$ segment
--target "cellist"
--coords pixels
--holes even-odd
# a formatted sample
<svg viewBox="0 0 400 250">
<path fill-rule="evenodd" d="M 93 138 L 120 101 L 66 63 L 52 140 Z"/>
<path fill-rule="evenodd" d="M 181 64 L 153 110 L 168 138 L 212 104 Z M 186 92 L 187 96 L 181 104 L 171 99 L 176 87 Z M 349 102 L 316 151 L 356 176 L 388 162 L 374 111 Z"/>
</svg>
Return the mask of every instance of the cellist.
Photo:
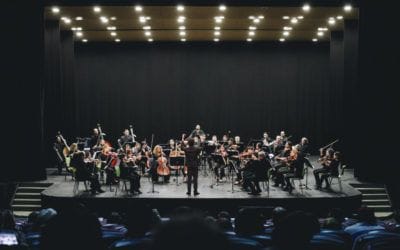
<svg viewBox="0 0 400 250">
<path fill-rule="evenodd" d="M 170 174 L 170 170 L 168 164 L 168 162 L 166 156 L 163 152 L 163 150 L 161 146 L 160 145 L 156 145 L 153 150 L 153 155 L 152 159 L 150 163 L 150 174 L 153 182 L 157 182 L 159 176 L 163 176 L 164 177 L 164 181 L 165 183 L 169 183 Z"/>
</svg>

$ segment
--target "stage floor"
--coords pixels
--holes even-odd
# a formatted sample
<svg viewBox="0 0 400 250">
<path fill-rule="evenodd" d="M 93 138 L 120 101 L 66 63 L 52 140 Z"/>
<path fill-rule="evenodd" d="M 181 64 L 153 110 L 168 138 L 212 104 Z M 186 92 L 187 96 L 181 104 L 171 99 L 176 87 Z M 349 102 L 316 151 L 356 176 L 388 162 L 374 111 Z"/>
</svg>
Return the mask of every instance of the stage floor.
<svg viewBox="0 0 400 250">
<path fill-rule="evenodd" d="M 42 202 L 44 207 L 57 207 L 66 202 L 74 200 L 90 205 L 103 208 L 105 211 L 120 208 L 124 208 L 131 204 L 140 202 L 149 204 L 160 209 L 169 210 L 177 206 L 185 205 L 208 209 L 211 207 L 229 210 L 235 210 L 241 206 L 275 206 L 279 205 L 289 207 L 300 207 L 309 210 L 323 210 L 324 208 L 339 207 L 350 210 L 359 207 L 361 203 L 361 193 L 348 184 L 355 181 L 351 170 L 347 170 L 342 178 L 342 183 L 341 188 L 336 179 L 333 182 L 331 190 L 317 190 L 314 188 L 315 182 L 311 168 L 306 176 L 301 183 L 305 184 L 307 179 L 308 188 L 299 188 L 299 181 L 295 181 L 295 188 L 291 194 L 279 188 L 273 187 L 271 182 L 268 193 L 266 186 L 261 184 L 263 191 L 259 196 L 250 195 L 246 192 L 241 190 L 241 186 L 233 185 L 233 192 L 232 189 L 232 182 L 229 178 L 225 181 L 218 184 L 213 180 L 211 172 L 203 170 L 199 172 L 199 196 L 186 196 L 186 185 L 180 175 L 178 178 L 178 185 L 174 176 L 171 176 L 169 183 L 159 183 L 154 185 L 155 194 L 152 191 L 152 184 L 149 178 L 145 177 L 141 177 L 141 195 L 131 195 L 120 189 L 115 193 L 116 186 L 112 187 L 113 191 L 110 191 L 109 187 L 104 185 L 102 187 L 106 192 L 102 194 L 92 195 L 86 191 L 82 183 L 80 185 L 79 190 L 75 195 L 73 191 L 74 181 L 68 176 L 66 181 L 63 176 L 49 174 L 47 182 L 54 183 L 42 193 Z M 314 166 L 318 165 L 312 162 Z"/>
</svg>

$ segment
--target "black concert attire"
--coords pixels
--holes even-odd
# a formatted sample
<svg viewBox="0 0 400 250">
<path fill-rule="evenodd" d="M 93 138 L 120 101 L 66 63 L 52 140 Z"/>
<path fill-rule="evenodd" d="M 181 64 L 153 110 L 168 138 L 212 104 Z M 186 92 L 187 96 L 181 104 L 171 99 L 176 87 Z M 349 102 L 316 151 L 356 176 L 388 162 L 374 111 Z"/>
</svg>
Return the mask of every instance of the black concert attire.
<svg viewBox="0 0 400 250">
<path fill-rule="evenodd" d="M 81 181 L 88 181 L 90 182 L 91 192 L 94 193 L 97 191 L 99 192 L 103 192 L 100 187 L 100 183 L 99 183 L 97 174 L 94 173 L 94 171 L 89 171 L 90 168 L 89 168 L 88 164 L 94 164 L 92 163 L 85 163 L 84 160 L 84 153 L 82 152 L 78 152 L 71 155 L 71 166 L 72 166 L 76 169 L 75 176 L 76 180 Z"/>
<path fill-rule="evenodd" d="M 130 191 L 133 195 L 136 192 L 140 194 L 141 193 L 140 188 L 140 176 L 138 172 L 139 168 L 135 163 L 136 162 L 131 161 L 127 162 L 123 160 L 121 160 L 120 167 L 120 178 L 129 180 L 130 184 Z"/>
<path fill-rule="evenodd" d="M 327 173 L 322 174 L 321 179 L 321 186 L 325 180 L 326 184 L 326 186 L 329 187 L 330 185 L 328 181 L 328 177 L 330 176 L 334 176 L 337 177 L 339 175 L 339 171 L 340 161 L 336 159 L 332 159 L 330 163 L 329 168 L 330 171 Z"/>
<path fill-rule="evenodd" d="M 289 173 L 290 171 L 289 167 L 283 162 L 281 162 L 274 166 L 274 170 L 273 174 L 274 178 L 275 186 L 279 186 L 281 183 L 283 186 L 284 182 L 284 174 Z M 289 157 L 290 153 L 291 150 L 284 150 L 277 156 L 280 157 L 285 158 Z"/>
<path fill-rule="evenodd" d="M 217 180 L 221 180 L 224 176 L 225 178 L 225 167 L 229 166 L 219 162 L 216 162 L 216 166 L 214 168 L 214 172 L 217 179 Z M 226 161 L 227 163 L 228 159 L 229 158 L 222 156 L 225 160 L 225 163 Z M 217 154 L 218 156 L 218 153 Z"/>
<path fill-rule="evenodd" d="M 194 129 L 189 136 L 191 138 L 196 137 L 205 136 L 205 132 L 204 131 L 200 129 L 201 130 Z"/>
<path fill-rule="evenodd" d="M 259 159 L 256 166 L 255 170 L 255 174 L 256 180 L 257 182 L 261 181 L 265 181 L 268 177 L 268 172 L 272 167 L 271 163 L 269 160 L 269 158 L 265 158 L 263 159 Z"/>
<path fill-rule="evenodd" d="M 303 176 L 304 164 L 304 155 L 300 153 L 298 153 L 297 158 L 296 160 L 292 161 L 290 170 L 292 171 L 283 175 L 286 183 L 286 187 L 290 193 L 292 191 L 293 187 L 291 184 L 291 180 L 289 179 L 296 178 L 300 178 Z"/>
<path fill-rule="evenodd" d="M 309 154 L 309 147 L 308 143 L 304 143 L 306 144 L 300 144 L 299 153 L 301 153 L 304 157 L 308 155 L 306 154 Z"/>
<path fill-rule="evenodd" d="M 151 176 L 151 178 L 153 182 L 157 182 L 159 176 L 157 172 L 157 169 L 159 165 L 158 160 L 160 158 L 154 155 L 150 162 L 150 168 L 149 172 Z M 165 175 L 164 178 L 164 182 L 168 183 L 170 178 L 170 175 Z"/>
<path fill-rule="evenodd" d="M 278 155 L 279 154 L 284 150 L 285 144 L 281 143 L 274 143 L 272 146 L 272 151 L 274 155 Z"/>
<path fill-rule="evenodd" d="M 121 146 L 124 146 L 126 144 L 131 144 L 133 143 L 132 136 L 130 135 L 122 135 L 120 138 L 120 142 Z"/>
<path fill-rule="evenodd" d="M 317 169 L 313 171 L 314 177 L 315 177 L 316 185 L 317 188 L 321 188 L 322 182 L 320 176 L 321 175 L 329 175 L 331 171 L 331 166 L 333 162 L 333 158 L 329 157 L 325 160 L 329 162 L 330 160 L 330 163 L 322 163 L 322 168 Z M 328 156 L 324 156 L 323 158 L 327 157 Z M 328 182 L 326 182 L 327 184 L 328 186 Z M 338 171 L 337 168 L 336 171 Z"/>
<path fill-rule="evenodd" d="M 64 167 L 66 167 L 65 156 L 64 158 L 63 150 L 65 146 L 63 142 L 60 142 L 56 141 L 53 145 L 53 149 L 55 150 L 56 156 L 56 164 L 58 171 L 59 174 L 61 174 Z"/>
<path fill-rule="evenodd" d="M 182 149 L 185 153 L 187 169 L 188 169 L 187 176 L 187 191 L 190 195 L 191 189 L 192 184 L 193 182 L 194 194 L 198 194 L 198 171 L 200 162 L 199 157 L 202 148 L 194 146 L 190 146 Z"/>
<path fill-rule="evenodd" d="M 251 194 L 256 194 L 261 192 L 261 187 L 260 189 L 259 183 L 256 177 L 256 170 L 258 167 L 259 162 L 258 160 L 250 159 L 245 165 L 242 170 L 243 174 L 243 187 L 246 191 L 249 187 L 251 191 Z"/>
<path fill-rule="evenodd" d="M 97 135 L 93 134 L 90 138 L 89 145 L 92 150 L 95 146 L 97 146 L 100 141 L 99 135 Z"/>
</svg>

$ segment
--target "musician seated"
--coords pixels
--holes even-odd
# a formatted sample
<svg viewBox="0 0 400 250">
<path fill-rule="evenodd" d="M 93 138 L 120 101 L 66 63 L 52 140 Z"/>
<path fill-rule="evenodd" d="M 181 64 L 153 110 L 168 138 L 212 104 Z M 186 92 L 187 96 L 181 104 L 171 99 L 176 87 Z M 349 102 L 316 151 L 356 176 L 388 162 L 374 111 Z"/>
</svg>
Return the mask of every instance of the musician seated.
<svg viewBox="0 0 400 250">
<path fill-rule="evenodd" d="M 291 167 L 289 173 L 284 174 L 284 178 L 286 183 L 286 188 L 285 186 L 284 190 L 289 192 L 290 194 L 294 188 L 291 184 L 291 179 L 294 178 L 302 178 L 303 176 L 304 162 L 304 156 L 298 152 L 298 147 L 293 147 L 292 152 L 291 154 L 293 159 L 291 163 Z"/>
<path fill-rule="evenodd" d="M 100 183 L 99 183 L 97 174 L 94 173 L 94 171 L 89 171 L 91 162 L 85 164 L 84 157 L 85 159 L 85 155 L 83 151 L 78 151 L 72 154 L 71 162 L 71 165 L 75 167 L 76 168 L 75 177 L 77 181 L 89 181 L 90 183 L 91 192 L 92 194 L 96 194 L 96 192 L 101 193 L 105 192 L 101 189 Z"/>
<path fill-rule="evenodd" d="M 163 176 L 163 182 L 168 183 L 169 183 L 170 175 L 169 166 L 165 165 L 167 164 L 166 160 L 165 155 L 161 146 L 157 144 L 154 148 L 153 153 L 153 158 L 151 159 L 150 166 L 150 174 L 153 182 L 157 182 L 159 176 Z"/>
<path fill-rule="evenodd" d="M 289 156 L 292 151 L 292 144 L 289 140 L 285 145 L 284 149 L 279 155 L 275 157 L 275 159 L 278 163 L 274 166 L 274 170 L 273 174 L 275 185 L 273 186 L 277 187 L 280 185 L 284 186 L 284 174 L 291 172 L 290 171 L 289 165 L 290 167 L 290 160 Z"/>
<path fill-rule="evenodd" d="M 313 172 L 315 179 L 316 185 L 316 189 L 320 189 L 322 185 L 321 179 L 321 175 L 328 174 L 331 172 L 331 164 L 334 157 L 334 150 L 331 148 L 327 149 L 324 155 L 323 149 L 320 149 L 320 157 L 318 161 L 319 162 L 321 163 L 322 167 L 313 171 Z M 327 181 L 327 186 L 325 187 L 329 187 L 329 183 Z"/>
<path fill-rule="evenodd" d="M 225 168 L 227 165 L 228 154 L 224 146 L 225 145 L 220 145 L 220 146 L 217 150 L 216 155 L 221 155 L 224 161 L 224 163 L 218 162 L 216 162 L 216 165 L 214 169 L 214 172 L 217 179 L 217 181 L 222 181 L 225 176 Z"/>
<path fill-rule="evenodd" d="M 330 187 L 329 180 L 328 182 L 328 177 L 332 176 L 334 177 L 338 177 L 339 173 L 340 159 L 340 153 L 339 151 L 335 151 L 333 155 L 333 158 L 331 162 L 330 161 L 329 172 L 327 173 L 323 173 L 321 176 L 321 186 L 324 182 L 325 180 L 326 184 L 326 188 L 329 189 Z"/>
<path fill-rule="evenodd" d="M 257 182 L 264 181 L 268 178 L 268 172 L 272 167 L 269 159 L 266 154 L 266 153 L 261 151 L 261 152 L 258 153 L 258 164 L 255 166 L 257 166 L 255 170 L 256 180 Z"/>
<path fill-rule="evenodd" d="M 137 159 L 136 158 L 130 150 L 126 154 L 121 157 L 120 170 L 120 178 L 129 180 L 130 184 L 130 191 L 132 194 L 136 194 L 135 193 L 141 194 L 140 187 L 140 176 L 138 172 L 139 167 L 138 167 L 136 163 Z"/>
<path fill-rule="evenodd" d="M 132 135 L 131 137 L 130 133 L 128 129 L 125 129 L 122 136 L 120 138 L 120 142 L 122 146 L 127 145 L 125 144 L 131 143 L 133 142 Z"/>
</svg>

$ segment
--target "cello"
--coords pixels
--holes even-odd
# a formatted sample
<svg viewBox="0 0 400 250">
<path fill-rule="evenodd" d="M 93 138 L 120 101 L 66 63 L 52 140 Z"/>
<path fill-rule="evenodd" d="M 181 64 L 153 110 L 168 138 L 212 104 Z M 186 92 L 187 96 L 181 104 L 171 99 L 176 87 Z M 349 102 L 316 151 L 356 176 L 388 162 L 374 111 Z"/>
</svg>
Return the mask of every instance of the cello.
<svg viewBox="0 0 400 250">
<path fill-rule="evenodd" d="M 170 170 L 168 166 L 168 161 L 166 157 L 163 154 L 161 146 L 157 145 L 156 147 L 159 147 L 160 153 L 160 155 L 157 160 L 158 165 L 157 168 L 157 174 L 160 176 L 169 176 L 170 174 Z"/>
</svg>

